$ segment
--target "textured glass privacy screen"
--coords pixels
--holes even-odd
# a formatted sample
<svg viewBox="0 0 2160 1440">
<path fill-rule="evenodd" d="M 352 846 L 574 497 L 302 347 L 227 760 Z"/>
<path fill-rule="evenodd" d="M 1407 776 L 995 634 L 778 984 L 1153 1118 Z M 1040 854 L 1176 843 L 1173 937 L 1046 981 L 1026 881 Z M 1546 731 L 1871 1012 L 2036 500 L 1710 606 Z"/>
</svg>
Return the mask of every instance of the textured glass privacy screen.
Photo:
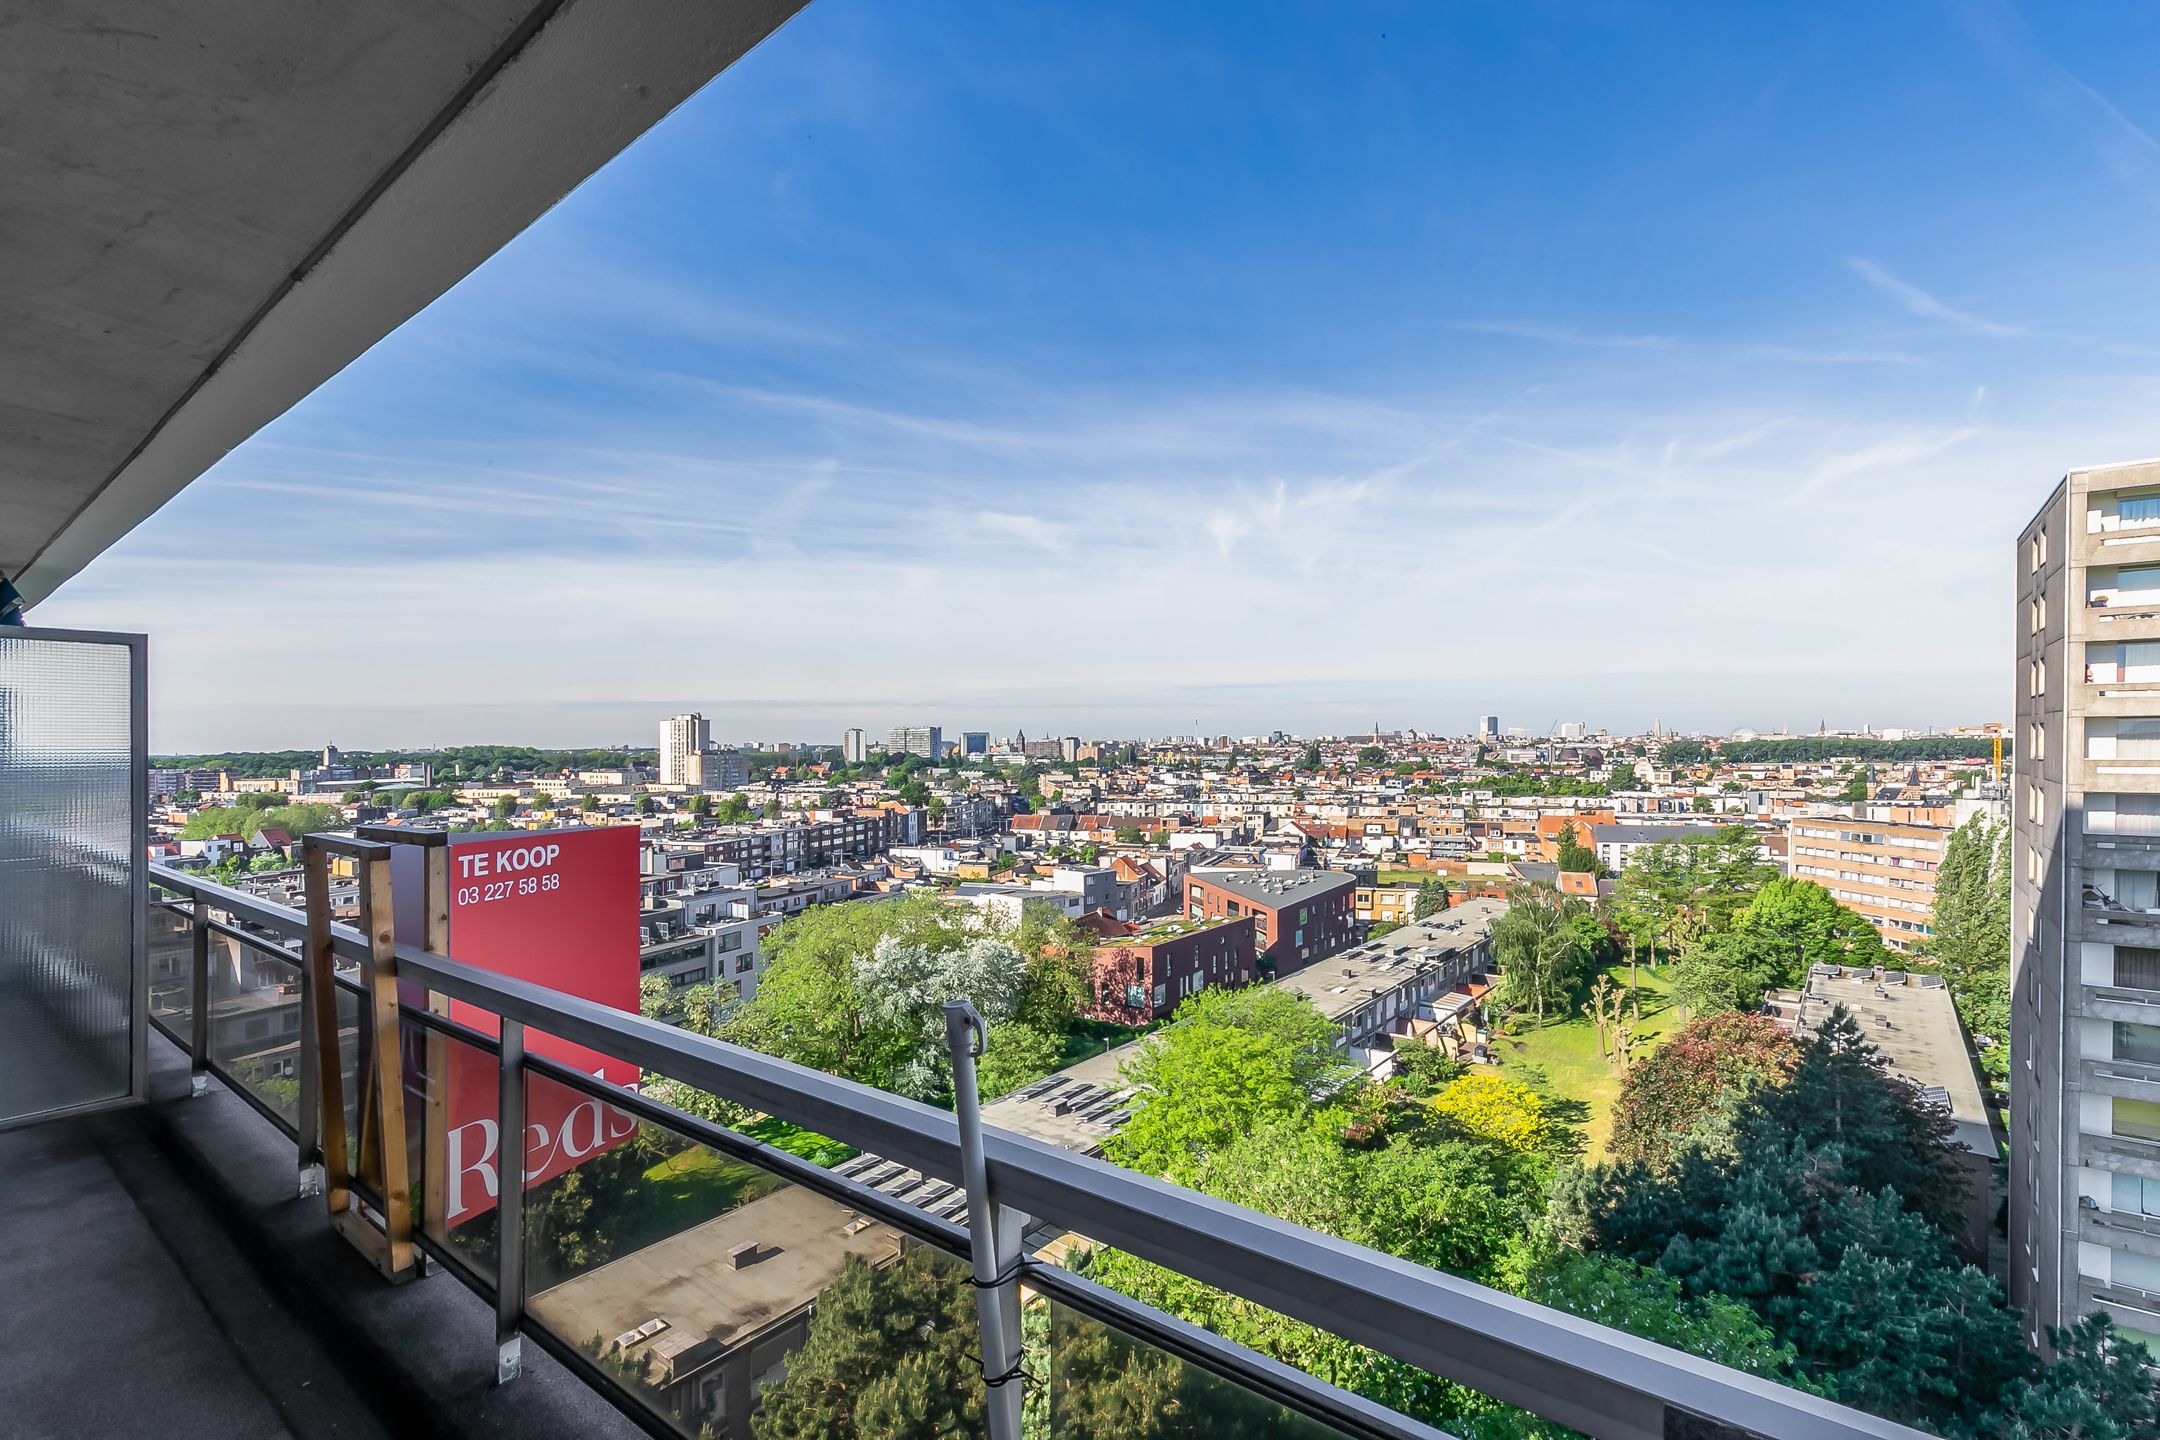
<svg viewBox="0 0 2160 1440">
<path fill-rule="evenodd" d="M 143 821 L 136 798 L 135 653 L 127 642 L 48 637 L 0 628 L 0 1125 L 130 1096 L 135 1084 L 135 922 Z"/>
</svg>

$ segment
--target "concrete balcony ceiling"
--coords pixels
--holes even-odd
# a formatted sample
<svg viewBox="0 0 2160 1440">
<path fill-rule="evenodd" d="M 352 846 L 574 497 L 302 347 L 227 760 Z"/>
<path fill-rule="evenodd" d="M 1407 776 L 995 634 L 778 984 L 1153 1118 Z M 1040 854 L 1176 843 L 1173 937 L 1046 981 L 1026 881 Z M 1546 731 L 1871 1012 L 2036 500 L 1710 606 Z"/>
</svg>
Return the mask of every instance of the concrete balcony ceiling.
<svg viewBox="0 0 2160 1440">
<path fill-rule="evenodd" d="M 34 605 L 232 449 L 464 277 L 614 155 L 791 16 L 806 0 L 401 0 L 348 6 L 252 0 L 206 6 L 170 0 L 52 0 L 19 13 L 0 48 L 0 373 L 0 565 Z"/>
</svg>

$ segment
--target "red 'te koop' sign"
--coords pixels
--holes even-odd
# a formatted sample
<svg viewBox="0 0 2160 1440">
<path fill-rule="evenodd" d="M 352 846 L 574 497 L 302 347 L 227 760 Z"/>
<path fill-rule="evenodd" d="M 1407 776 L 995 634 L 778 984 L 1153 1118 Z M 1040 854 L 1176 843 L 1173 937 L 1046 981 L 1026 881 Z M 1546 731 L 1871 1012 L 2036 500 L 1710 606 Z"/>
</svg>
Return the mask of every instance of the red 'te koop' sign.
<svg viewBox="0 0 2160 1440">
<path fill-rule="evenodd" d="M 449 846 L 449 954 L 458 961 L 634 1013 L 639 1009 L 639 831 L 633 826 L 456 837 Z M 444 1193 L 447 1224 L 455 1226 L 494 1207 L 499 1190 L 502 1143 L 498 1120 L 497 1068 L 492 1056 L 452 1042 L 445 1095 Z M 527 1079 L 524 1178 L 529 1186 L 554 1178 L 635 1133 L 635 1121 L 627 1114 L 559 1084 Z M 640 1076 L 637 1067 L 528 1027 L 526 1049 L 615 1086 L 634 1086 Z M 489 1034 L 499 1032 L 499 1017 L 475 1005 L 453 1000 L 450 1018 Z M 417 872 L 395 892 L 418 902 Z"/>
</svg>

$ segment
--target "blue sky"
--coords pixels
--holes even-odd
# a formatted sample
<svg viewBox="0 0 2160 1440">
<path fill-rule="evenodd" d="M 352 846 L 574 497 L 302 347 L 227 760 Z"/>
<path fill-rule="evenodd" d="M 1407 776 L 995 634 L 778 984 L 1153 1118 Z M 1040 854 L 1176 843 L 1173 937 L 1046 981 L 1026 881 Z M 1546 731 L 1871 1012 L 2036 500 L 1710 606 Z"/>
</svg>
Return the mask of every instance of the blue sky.
<svg viewBox="0 0 2160 1440">
<path fill-rule="evenodd" d="M 2067 467 L 2160 454 L 2160 7 L 2113 5 L 1011 4 L 819 0 L 468 280 L 218 467 L 38 610 L 38 621 L 151 630 L 155 749 L 450 742 L 650 743 L 658 716 L 696 706 L 729 738 L 821 737 L 904 722 L 1095 735 L 1410 726 L 1460 730 L 1487 710 L 1536 729 L 1568 717 L 1616 727 L 1946 723 L 1999 718 L 2008 707 L 2011 539 Z"/>
</svg>

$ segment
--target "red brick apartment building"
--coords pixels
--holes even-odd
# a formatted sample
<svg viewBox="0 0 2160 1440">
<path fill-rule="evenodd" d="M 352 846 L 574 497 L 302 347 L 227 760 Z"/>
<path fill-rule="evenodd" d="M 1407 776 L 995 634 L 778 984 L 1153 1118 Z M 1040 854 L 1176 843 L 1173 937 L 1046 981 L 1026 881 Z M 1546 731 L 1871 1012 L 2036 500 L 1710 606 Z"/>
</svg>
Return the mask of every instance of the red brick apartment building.
<svg viewBox="0 0 2160 1440">
<path fill-rule="evenodd" d="M 1094 950 L 1094 1003 L 1086 1013 L 1093 1018 L 1138 1026 L 1169 1015 L 1185 999 L 1203 989 L 1250 984 L 1258 975 L 1252 918 L 1211 922 L 1171 919 L 1145 927 L 1131 926 L 1132 935 L 1108 939 Z"/>
<path fill-rule="evenodd" d="M 1254 922 L 1254 946 L 1264 969 L 1283 977 L 1357 942 L 1361 932 L 1352 907 L 1357 881 L 1350 873 L 1324 870 L 1275 870 L 1210 868 L 1190 873 L 1185 883 L 1188 919 L 1249 918 Z"/>
</svg>

